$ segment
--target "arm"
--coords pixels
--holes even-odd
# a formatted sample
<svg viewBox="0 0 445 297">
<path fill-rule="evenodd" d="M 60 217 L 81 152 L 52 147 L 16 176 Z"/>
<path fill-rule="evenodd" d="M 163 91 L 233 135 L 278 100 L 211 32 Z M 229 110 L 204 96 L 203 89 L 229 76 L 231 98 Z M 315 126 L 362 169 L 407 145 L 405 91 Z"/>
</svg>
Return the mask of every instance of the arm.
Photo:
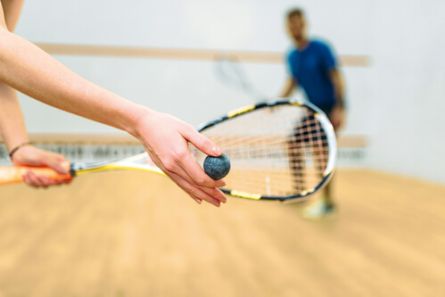
<svg viewBox="0 0 445 297">
<path fill-rule="evenodd" d="M 341 73 L 338 69 L 332 69 L 330 73 L 330 78 L 334 87 L 335 94 L 336 98 L 336 106 L 341 107 L 345 107 L 344 94 L 345 94 L 344 81 L 343 77 Z"/>
<path fill-rule="evenodd" d="M 0 102 L 1 106 L 0 113 L 0 131 L 7 148 L 10 151 L 22 143 L 28 142 L 28 138 L 19 104 L 15 93 L 13 89 L 1 82 L 0 83 Z M 6 28 L 13 31 L 15 28 L 23 1 L 14 1 L 10 0 L 0 2 L 0 24 L 1 28 Z"/>
<path fill-rule="evenodd" d="M 7 148 L 9 152 L 29 141 L 19 104 L 14 90 L 4 84 L 0 83 L 0 132 Z M 18 165 L 41 166 L 46 166 L 51 168 L 62 174 L 66 174 L 68 165 L 62 155 L 57 154 L 41 150 L 31 145 L 25 145 L 16 150 L 12 158 L 13 162 Z M 42 187 L 69 182 L 68 180 L 56 180 L 34 174 L 30 171 L 23 176 L 23 180 L 29 185 L 37 187 Z"/>
<path fill-rule="evenodd" d="M 334 89 L 336 104 L 333 109 L 329 115 L 330 120 L 333 125 L 334 129 L 337 130 L 343 126 L 345 117 L 344 106 L 345 108 L 345 103 L 344 99 L 345 91 L 343 78 L 339 69 L 338 62 L 333 50 L 327 45 L 323 45 L 321 48 L 322 60 L 326 71 L 333 85 Z"/>
<path fill-rule="evenodd" d="M 293 78 L 290 77 L 286 80 L 285 85 L 281 93 L 280 97 L 285 98 L 285 97 L 289 97 L 297 87 L 297 84 Z"/>
<path fill-rule="evenodd" d="M 333 125 L 336 130 L 340 129 L 344 125 L 345 117 L 345 103 L 344 94 L 345 96 L 344 80 L 342 75 L 338 69 L 334 69 L 330 71 L 330 78 L 333 84 L 336 98 L 336 104 L 330 115 L 330 119 Z"/>
<path fill-rule="evenodd" d="M 4 82 L 18 90 L 38 100 L 55 107 L 126 131 L 133 135 L 137 133 L 134 128 L 139 118 L 150 113 L 150 110 L 137 105 L 93 84 L 70 71 L 60 63 L 31 43 L 15 35 L 4 28 L 0 28 L 0 79 Z"/>
<path fill-rule="evenodd" d="M 144 145 L 155 163 L 178 185 L 198 202 L 204 200 L 217 206 L 227 199 L 218 188 L 224 185 L 224 181 L 214 181 L 206 175 L 202 169 L 193 158 L 187 147 L 187 142 L 191 143 L 208 155 L 218 156 L 221 152 L 210 140 L 197 132 L 192 126 L 166 114 L 156 112 L 147 108 L 129 101 L 88 81 L 73 73 L 60 63 L 31 43 L 13 34 L 1 26 L 0 31 L 0 80 L 20 91 L 43 102 L 58 108 L 117 128 L 126 131 L 140 140 Z M 161 132 L 157 127 L 163 127 Z"/>
<path fill-rule="evenodd" d="M 13 89 L 6 85 L 0 82 L 0 102 L 1 106 L 0 111 L 0 131 L 6 146 L 9 151 L 21 144 L 29 141 L 20 107 L 15 93 Z"/>
<path fill-rule="evenodd" d="M 15 91 L 4 83 L 0 82 L 0 133 L 9 152 L 29 141 L 19 103 Z M 47 166 L 62 174 L 66 173 L 66 166 L 63 156 L 56 154 L 44 151 L 30 145 L 26 145 L 16 149 L 12 159 L 13 162 L 18 165 L 43 166 Z M 22 0 L 5 0 L 1 2 L 4 9 L 4 18 L 3 12 L 0 8 L 0 22 L 2 26 L 10 30 L 14 30 L 18 19 L 23 2 Z M 23 177 L 24 181 L 28 184 L 37 187 L 46 187 L 50 185 L 58 184 L 69 181 L 53 180 L 42 176 L 38 176 L 31 172 L 27 172 Z"/>
</svg>

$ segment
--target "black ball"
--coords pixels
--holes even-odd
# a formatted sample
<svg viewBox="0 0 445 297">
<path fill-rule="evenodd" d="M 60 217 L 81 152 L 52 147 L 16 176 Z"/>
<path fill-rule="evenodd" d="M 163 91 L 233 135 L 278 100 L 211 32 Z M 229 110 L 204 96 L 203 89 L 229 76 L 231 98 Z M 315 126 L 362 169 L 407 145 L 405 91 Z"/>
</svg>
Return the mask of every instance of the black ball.
<svg viewBox="0 0 445 297">
<path fill-rule="evenodd" d="M 212 178 L 212 179 L 217 180 L 221 179 L 227 175 L 230 170 L 230 161 L 228 157 L 226 155 L 222 154 L 221 156 L 217 157 L 207 156 L 204 161 L 204 165 L 203 165 L 205 173 Z"/>
</svg>

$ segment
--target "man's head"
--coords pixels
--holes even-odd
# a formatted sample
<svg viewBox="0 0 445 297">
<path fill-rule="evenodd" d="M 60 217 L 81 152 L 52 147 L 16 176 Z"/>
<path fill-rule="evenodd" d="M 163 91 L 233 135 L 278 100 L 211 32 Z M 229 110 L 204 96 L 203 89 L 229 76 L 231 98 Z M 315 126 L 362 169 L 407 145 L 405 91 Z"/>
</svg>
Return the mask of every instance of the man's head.
<svg viewBox="0 0 445 297">
<path fill-rule="evenodd" d="M 301 8 L 297 8 L 290 10 L 287 14 L 287 26 L 288 32 L 292 39 L 297 42 L 302 41 L 307 38 L 306 37 L 306 21 L 305 17 L 304 12 Z"/>
</svg>

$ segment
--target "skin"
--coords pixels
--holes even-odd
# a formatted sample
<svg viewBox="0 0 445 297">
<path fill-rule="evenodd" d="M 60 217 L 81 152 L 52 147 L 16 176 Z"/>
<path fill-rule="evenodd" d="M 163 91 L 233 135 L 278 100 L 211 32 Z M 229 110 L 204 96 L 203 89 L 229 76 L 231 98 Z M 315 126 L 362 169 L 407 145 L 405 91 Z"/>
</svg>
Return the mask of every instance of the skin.
<svg viewBox="0 0 445 297">
<path fill-rule="evenodd" d="M 138 139 L 144 146 L 155 164 L 160 168 L 199 204 L 203 200 L 216 206 L 226 202 L 226 197 L 218 188 L 224 186 L 224 180 L 215 181 L 208 177 L 192 156 L 188 148 L 188 142 L 208 155 L 219 156 L 222 152 L 213 142 L 198 132 L 190 125 L 170 115 L 156 111 L 134 103 L 88 81 L 69 70 L 62 64 L 28 41 L 14 34 L 7 26 L 7 20 L 18 14 L 22 1 L 1 1 L 0 18 L 5 21 L 0 22 L 0 80 L 10 95 L 2 96 L 1 111 L 6 105 L 9 112 L 14 112 L 16 120 L 9 118 L 1 122 L 3 137 L 10 147 L 27 139 L 19 106 L 16 99 L 11 101 L 13 88 L 49 105 L 116 128 L 127 132 Z M 59 155 L 44 152 L 30 146 L 26 146 L 20 149 L 14 157 L 14 162 L 24 164 L 45 164 L 61 172 L 67 169 L 65 160 Z M 51 185 L 51 181 L 35 176 L 27 176 L 26 181 L 31 184 Z"/>
<path fill-rule="evenodd" d="M 2 82 L 0 82 L 0 104 L 2 108 L 0 110 L 0 132 L 9 151 L 21 144 L 29 141 L 24 122 L 15 90 Z M 41 150 L 33 146 L 28 145 L 19 149 L 14 155 L 12 161 L 17 165 L 47 166 L 55 170 L 60 173 L 66 173 L 66 169 L 69 165 L 63 156 Z M 0 23 L 2 27 L 6 27 L 10 31 L 14 31 L 18 20 L 23 3 L 23 0 L 3 0 L 1 3 L 4 9 L 0 18 Z M 70 181 L 63 181 L 53 180 L 44 176 L 39 176 L 30 171 L 23 176 L 25 183 L 32 186 L 45 188 L 49 186 L 63 183 L 67 183 Z M 10 130 L 9 127 L 15 127 Z"/>
<path fill-rule="evenodd" d="M 337 104 L 334 108 L 329 117 L 333 125 L 336 130 L 342 127 L 345 119 L 344 104 L 344 82 L 343 77 L 338 69 L 334 69 L 330 71 L 329 75 L 334 87 Z M 309 39 L 307 33 L 307 23 L 304 17 L 295 16 L 287 21 L 287 30 L 290 37 L 298 49 L 304 49 L 309 43 Z M 286 97 L 290 96 L 298 86 L 298 82 L 290 76 L 285 83 L 281 96 Z"/>
<path fill-rule="evenodd" d="M 336 98 L 336 105 L 328 116 L 335 130 L 338 131 L 343 126 L 345 121 L 344 98 L 344 80 L 341 72 L 337 69 L 330 70 L 329 76 L 334 87 Z M 298 49 L 304 49 L 309 44 L 309 40 L 307 32 L 307 24 L 306 19 L 302 16 L 293 16 L 292 18 L 288 19 L 286 24 L 289 37 L 290 37 Z M 289 97 L 298 87 L 298 82 L 290 76 L 285 83 L 280 97 Z M 328 203 L 333 203 L 332 198 L 332 192 L 331 181 L 324 189 L 324 197 Z"/>
</svg>

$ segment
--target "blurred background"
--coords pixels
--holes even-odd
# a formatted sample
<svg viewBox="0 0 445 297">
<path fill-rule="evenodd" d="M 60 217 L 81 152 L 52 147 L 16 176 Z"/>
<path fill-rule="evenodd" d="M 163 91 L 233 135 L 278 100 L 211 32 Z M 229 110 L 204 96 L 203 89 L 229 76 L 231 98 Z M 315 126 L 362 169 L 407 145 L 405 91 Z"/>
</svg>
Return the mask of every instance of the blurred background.
<svg viewBox="0 0 445 297">
<path fill-rule="evenodd" d="M 445 41 L 438 37 L 444 35 L 444 20 L 437 12 L 444 10 L 441 1 L 422 2 L 418 1 L 342 1 L 334 3 L 323 1 L 277 1 L 269 2 L 247 1 L 129 1 L 124 4 L 118 1 L 43 1 L 27 1 L 16 32 L 33 42 L 69 45 L 98 45 L 168 49 L 205 49 L 214 52 L 225 51 L 269 52 L 283 54 L 292 46 L 285 30 L 284 14 L 290 7 L 301 6 L 307 13 L 311 35 L 325 38 L 332 44 L 339 55 L 358 55 L 367 58 L 365 65 L 345 64 L 343 70 L 347 85 L 347 99 L 349 103 L 348 124 L 343 134 L 365 135 L 369 142 L 366 166 L 437 181 L 445 183 L 445 160 L 437 158 L 444 146 L 443 139 L 437 136 L 436 129 L 444 125 L 441 113 L 445 104 L 442 96 L 444 92 L 445 60 L 441 55 Z M 162 111 L 170 112 L 191 123 L 197 124 L 238 106 L 252 102 L 247 96 L 222 84 L 215 75 L 215 61 L 204 59 L 183 59 L 180 50 L 178 55 L 168 59 L 132 56 L 127 57 L 103 56 L 54 55 L 62 62 L 81 75 L 125 97 Z M 23 105 L 30 132 L 41 133 L 91 133 L 116 132 L 108 128 L 56 111 L 33 100 L 25 99 Z M 285 64 L 278 60 L 268 63 L 254 62 L 243 65 L 253 84 L 270 97 L 280 94 L 287 72 Z M 59 123 L 54 126 L 47 119 Z"/>
<path fill-rule="evenodd" d="M 444 294 L 445 251 L 445 160 L 441 157 L 445 142 L 440 129 L 445 126 L 445 59 L 443 55 L 445 48 L 445 2 L 438 0 L 349 0 L 329 1 L 179 0 L 157 1 L 128 0 L 62 1 L 26 1 L 16 33 L 42 47 L 78 74 L 133 101 L 170 113 L 196 125 L 232 109 L 256 101 L 248 95 L 223 83 L 216 73 L 219 55 L 236 55 L 252 84 L 264 95 L 275 98 L 280 92 L 287 76 L 285 54 L 292 46 L 285 29 L 285 13 L 292 7 L 302 7 L 307 14 L 310 36 L 326 38 L 340 57 L 346 85 L 348 107 L 347 124 L 340 137 L 338 182 L 335 192 L 339 199 L 339 211 L 334 218 L 315 222 L 303 220 L 298 214 L 300 207 L 235 201 L 218 210 L 194 207 L 168 180 L 139 173 L 114 173 L 80 179 L 68 187 L 39 191 L 22 186 L 11 186 L 0 188 L 0 296 L 212 296 L 440 296 Z M 133 153 L 141 149 L 137 143 L 113 129 L 54 109 L 22 95 L 21 101 L 30 134 L 40 144 L 77 159 L 94 159 Z M 8 163 L 7 154 L 3 148 L 1 163 Z"/>
</svg>

